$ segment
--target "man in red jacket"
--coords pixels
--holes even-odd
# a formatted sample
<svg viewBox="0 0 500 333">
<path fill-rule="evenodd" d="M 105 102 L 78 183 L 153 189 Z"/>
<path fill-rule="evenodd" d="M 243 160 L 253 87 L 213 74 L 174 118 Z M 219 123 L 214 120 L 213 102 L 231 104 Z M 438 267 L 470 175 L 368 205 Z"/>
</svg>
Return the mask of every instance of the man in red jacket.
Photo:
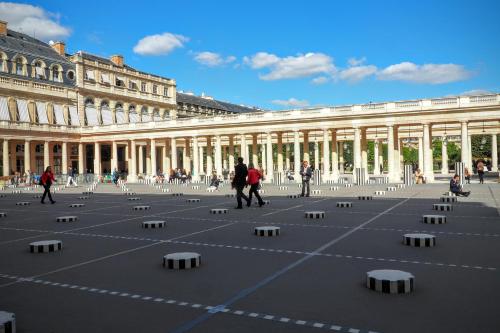
<svg viewBox="0 0 500 333">
<path fill-rule="evenodd" d="M 51 184 L 56 181 L 55 180 L 54 176 L 51 170 L 51 166 L 48 166 L 43 174 L 42 173 L 40 184 L 44 187 L 44 191 L 43 195 L 41 199 L 41 203 L 44 204 L 45 196 L 46 198 L 47 194 L 50 201 L 53 205 L 55 202 L 52 198 L 50 191 Z"/>
<path fill-rule="evenodd" d="M 259 170 L 255 169 L 252 163 L 249 163 L 247 180 L 247 184 L 250 185 L 249 195 L 249 199 L 247 205 L 249 207 L 250 207 L 252 199 L 252 194 L 254 194 L 258 201 L 260 207 L 264 205 L 264 203 L 261 197 L 258 192 L 259 181 L 262 177 L 262 175 Z"/>
</svg>

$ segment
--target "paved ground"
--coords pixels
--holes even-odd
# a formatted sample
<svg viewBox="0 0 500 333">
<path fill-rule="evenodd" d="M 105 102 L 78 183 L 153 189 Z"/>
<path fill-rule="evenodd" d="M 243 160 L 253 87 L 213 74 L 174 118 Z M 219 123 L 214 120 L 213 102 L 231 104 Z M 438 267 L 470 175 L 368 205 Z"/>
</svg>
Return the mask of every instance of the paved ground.
<svg viewBox="0 0 500 333">
<path fill-rule="evenodd" d="M 441 226 L 421 223 L 421 214 L 433 214 L 432 206 L 446 190 L 445 184 L 416 186 L 387 193 L 370 201 L 359 201 L 356 196 L 386 189 L 387 184 L 329 190 L 329 186 L 323 186 L 321 194 L 310 198 L 288 199 L 285 194 L 298 192 L 297 185 L 289 185 L 287 191 L 281 191 L 276 187 L 266 186 L 263 196 L 272 202 L 268 207 L 234 210 L 235 200 L 224 196 L 231 191 L 227 187 L 216 193 L 171 185 L 172 192 L 183 192 L 185 196 L 175 197 L 149 185 L 129 185 L 142 201 L 128 201 L 122 191 L 110 185 L 99 185 L 89 200 L 79 200 L 83 187 L 62 190 L 55 194 L 56 205 L 42 205 L 32 196 L 40 190 L 13 195 L 12 190 L 4 190 L 5 197 L 0 198 L 0 211 L 8 214 L 0 220 L 0 309 L 16 313 L 19 332 L 319 332 L 323 331 L 360 332 L 498 332 L 500 325 L 500 220 L 499 214 L 500 184 L 471 185 L 472 197 L 460 199 L 452 212 L 445 212 L 449 222 Z M 408 295 L 388 295 L 369 290 L 364 285 L 366 271 L 383 268 L 404 270 L 416 275 L 416 290 Z M 166 270 L 161 266 L 164 254 L 180 251 L 199 252 L 202 256 L 202 267 L 183 271 Z M 437 246 L 433 248 L 416 248 L 402 245 L 402 234 L 414 231 L 431 233 L 437 236 Z M 63 240 L 63 251 L 45 254 L 31 254 L 28 249 L 29 242 L 49 239 Z M 255 237 L 252 228 L 262 225 L 281 226 L 280 237 Z M 141 221 L 166 220 L 167 227 L 163 229 L 141 229 Z M 306 210 L 324 210 L 327 218 L 320 220 L 304 219 Z M 56 216 L 78 215 L 78 222 L 56 223 Z M 209 208 L 230 207 L 228 215 L 210 215 Z M 348 199 L 355 205 L 351 208 L 336 208 L 335 202 Z M 150 211 L 132 211 L 132 205 L 151 204 Z M 68 208 L 70 203 L 86 203 L 84 208 Z M 15 206 L 17 201 L 31 201 L 31 206 Z M 200 203 L 187 203 L 186 198 L 201 198 Z"/>
</svg>

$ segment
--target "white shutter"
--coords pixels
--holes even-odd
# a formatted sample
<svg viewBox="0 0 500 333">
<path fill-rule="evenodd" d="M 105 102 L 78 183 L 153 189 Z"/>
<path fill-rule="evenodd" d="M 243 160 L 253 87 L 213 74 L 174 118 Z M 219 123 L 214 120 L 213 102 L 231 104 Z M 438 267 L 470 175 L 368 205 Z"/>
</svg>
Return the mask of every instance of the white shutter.
<svg viewBox="0 0 500 333">
<path fill-rule="evenodd" d="M 72 127 L 73 126 L 80 126 L 80 120 L 78 114 L 77 108 L 74 106 L 69 106 L 69 110 L 71 122 Z"/>
<path fill-rule="evenodd" d="M 57 126 L 58 125 L 65 125 L 65 121 L 64 117 L 63 108 L 61 105 L 55 104 L 54 107 L 54 113 Z"/>
<path fill-rule="evenodd" d="M 135 123 L 139 122 L 139 118 L 136 112 L 129 112 L 129 122 L 131 123 Z"/>
<path fill-rule="evenodd" d="M 101 108 L 102 124 L 104 125 L 108 125 L 113 124 L 112 116 L 112 112 L 110 109 L 106 108 Z"/>
<path fill-rule="evenodd" d="M 35 68 L 35 72 L 37 77 L 40 76 L 44 77 L 45 76 L 45 72 L 43 68 L 42 67 L 36 66 Z"/>
<path fill-rule="evenodd" d="M 28 110 L 27 101 L 26 100 L 18 99 L 17 102 L 18 109 L 19 115 L 19 121 L 24 122 L 30 122 L 30 119 Z"/>
<path fill-rule="evenodd" d="M 117 124 L 121 124 L 125 123 L 125 115 L 123 110 L 120 110 L 116 111 L 116 122 Z"/>
<path fill-rule="evenodd" d="M 142 116 L 142 122 L 148 122 L 152 121 L 151 115 L 148 113 L 143 113 Z"/>
<path fill-rule="evenodd" d="M 156 121 L 160 121 L 162 120 L 160 116 L 159 112 L 154 112 L 153 116 L 153 120 Z"/>
<path fill-rule="evenodd" d="M 101 79 L 102 83 L 109 84 L 110 84 L 110 80 L 109 75 L 110 74 L 104 73 L 101 74 Z"/>
<path fill-rule="evenodd" d="M 36 109 L 38 117 L 38 120 L 39 124 L 48 124 L 48 119 L 47 115 L 46 104 L 42 102 L 36 102 Z"/>
<path fill-rule="evenodd" d="M 90 126 L 95 126 L 99 125 L 97 117 L 97 111 L 95 107 L 93 106 L 86 106 L 85 109 L 85 113 L 87 120 L 87 125 Z"/>
<path fill-rule="evenodd" d="M 95 80 L 94 71 L 92 70 L 87 70 L 86 73 L 87 79 L 90 80 Z"/>
<path fill-rule="evenodd" d="M 6 97 L 1 97 L 0 95 L 0 121 L 10 121 L 10 114 L 8 108 L 8 102 Z"/>
</svg>

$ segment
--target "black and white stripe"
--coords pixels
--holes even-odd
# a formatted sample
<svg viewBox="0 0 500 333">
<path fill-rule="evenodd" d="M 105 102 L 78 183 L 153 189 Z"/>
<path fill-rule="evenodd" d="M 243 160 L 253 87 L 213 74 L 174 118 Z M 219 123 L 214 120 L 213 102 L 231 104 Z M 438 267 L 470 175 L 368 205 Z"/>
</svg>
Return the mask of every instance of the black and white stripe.
<svg viewBox="0 0 500 333">
<path fill-rule="evenodd" d="M 379 191 L 375 191 L 375 195 L 382 196 L 380 195 L 385 195 L 386 193 L 386 191 L 380 190 Z"/>
<path fill-rule="evenodd" d="M 142 199 L 139 197 L 130 197 L 128 198 L 127 199 L 127 200 L 132 201 L 137 201 Z"/>
<path fill-rule="evenodd" d="M 137 194 L 134 192 L 125 192 L 127 193 L 123 193 L 127 196 L 133 196 Z"/>
<path fill-rule="evenodd" d="M 0 212 L 0 218 L 4 218 L 8 216 L 7 215 L 5 212 Z"/>
<path fill-rule="evenodd" d="M 456 202 L 458 201 L 456 196 L 443 196 L 445 197 L 440 197 L 440 201 L 443 202 L 451 203 Z"/>
<path fill-rule="evenodd" d="M 389 186 L 388 188 L 387 186 L 387 191 L 395 191 L 398 189 L 394 186 Z"/>
<path fill-rule="evenodd" d="M 268 205 L 270 204 L 270 200 L 262 200 L 262 201 L 264 205 Z M 254 205 L 259 205 L 259 203 L 260 202 L 256 201 L 255 200 Z"/>
<path fill-rule="evenodd" d="M 172 191 L 168 188 L 163 188 L 161 191 L 164 193 L 169 193 Z"/>
<path fill-rule="evenodd" d="M 70 204 L 69 207 L 72 208 L 84 207 L 86 205 L 82 203 L 73 203 L 75 204 Z"/>
<path fill-rule="evenodd" d="M 200 188 L 200 186 L 199 185 L 196 185 L 192 186 L 192 189 L 195 190 L 199 190 Z"/>
<path fill-rule="evenodd" d="M 169 269 L 189 269 L 201 266 L 201 255 L 197 253 L 185 252 L 181 252 L 179 253 L 174 253 L 168 254 L 163 257 L 163 266 Z"/>
<path fill-rule="evenodd" d="M 413 291 L 415 287 L 415 279 L 413 275 L 407 272 L 395 270 L 390 270 L 385 269 L 381 270 L 376 270 L 370 271 L 366 273 L 366 283 L 368 288 L 372 290 L 378 291 L 383 293 L 398 294 L 409 293 Z"/>
<path fill-rule="evenodd" d="M 196 203 L 200 202 L 200 199 L 196 198 L 192 198 L 185 200 L 189 203 Z"/>
<path fill-rule="evenodd" d="M 32 197 L 35 199 L 39 199 L 43 196 L 39 194 L 35 195 Z"/>
<path fill-rule="evenodd" d="M 84 195 L 91 195 L 94 193 L 91 191 L 85 191 L 81 193 Z"/>
<path fill-rule="evenodd" d="M 3 311 L 0 311 L 0 332 L 5 333 L 15 333 L 16 331 L 16 320 L 15 315 L 16 314 Z"/>
<path fill-rule="evenodd" d="M 403 237 L 403 244 L 408 245 L 406 246 L 421 247 L 432 247 L 436 245 L 436 239 L 434 235 L 419 233 L 414 233 L 410 234 L 404 234 Z"/>
<path fill-rule="evenodd" d="M 226 208 L 212 208 L 214 209 L 210 209 L 210 213 L 213 214 L 226 214 L 228 213 L 228 209 Z"/>
<path fill-rule="evenodd" d="M 28 244 L 30 245 L 30 252 L 33 253 L 45 253 L 59 251 L 62 249 L 62 241 L 58 240 L 47 240 L 43 241 L 39 241 Z"/>
<path fill-rule="evenodd" d="M 338 191 L 339 190 L 339 186 L 332 186 L 328 189 L 330 189 L 330 191 Z"/>
<path fill-rule="evenodd" d="M 232 198 L 236 197 L 235 196 L 235 194 L 233 193 L 229 193 L 231 194 L 226 194 L 225 197 Z"/>
<path fill-rule="evenodd" d="M 133 206 L 133 210 L 147 210 L 151 209 L 151 206 L 147 205 L 142 205 L 140 206 Z"/>
<path fill-rule="evenodd" d="M 447 222 L 447 217 L 443 215 L 423 215 L 422 219 L 423 223 L 432 224 L 443 224 Z"/>
<path fill-rule="evenodd" d="M 254 232 L 255 236 L 270 237 L 279 236 L 280 232 L 280 227 L 270 226 L 264 226 L 260 227 L 255 227 Z"/>
<path fill-rule="evenodd" d="M 290 194 L 289 193 L 288 198 L 298 198 L 301 196 L 298 194 Z"/>
<path fill-rule="evenodd" d="M 185 195 L 184 194 L 179 192 L 177 193 L 172 193 L 171 196 L 176 197 Z"/>
<path fill-rule="evenodd" d="M 349 183 L 343 185 L 346 187 L 353 187 L 353 184 Z"/>
<path fill-rule="evenodd" d="M 433 208 L 434 210 L 443 211 L 451 211 L 453 210 L 453 206 L 450 204 L 433 204 Z"/>
<path fill-rule="evenodd" d="M 166 223 L 165 221 L 143 221 L 142 224 L 142 228 L 149 229 L 161 228 L 165 227 Z"/>
<path fill-rule="evenodd" d="M 305 214 L 305 218 L 314 219 L 321 219 L 325 218 L 325 212 L 323 211 L 306 211 Z"/>
<path fill-rule="evenodd" d="M 288 190 L 288 186 L 279 186 L 279 190 L 282 191 L 287 191 Z"/>
<path fill-rule="evenodd" d="M 61 216 L 56 218 L 56 222 L 74 222 L 78 220 L 78 217 L 76 216 Z"/>
<path fill-rule="evenodd" d="M 15 194 L 20 194 L 23 192 L 20 190 L 13 190 L 12 193 Z"/>
<path fill-rule="evenodd" d="M 81 200 L 86 200 L 90 198 L 87 196 L 81 196 L 77 198 Z"/>
<path fill-rule="evenodd" d="M 24 206 L 29 205 L 32 203 L 30 202 L 17 202 L 16 205 L 20 206 Z"/>
<path fill-rule="evenodd" d="M 314 189 L 310 191 L 312 192 L 311 193 L 314 195 L 320 195 L 322 193 L 320 189 Z"/>
<path fill-rule="evenodd" d="M 373 197 L 371 196 L 358 196 L 358 200 L 373 200 Z"/>
<path fill-rule="evenodd" d="M 352 202 L 337 202 L 336 205 L 336 207 L 343 208 L 348 208 L 352 207 Z"/>
</svg>

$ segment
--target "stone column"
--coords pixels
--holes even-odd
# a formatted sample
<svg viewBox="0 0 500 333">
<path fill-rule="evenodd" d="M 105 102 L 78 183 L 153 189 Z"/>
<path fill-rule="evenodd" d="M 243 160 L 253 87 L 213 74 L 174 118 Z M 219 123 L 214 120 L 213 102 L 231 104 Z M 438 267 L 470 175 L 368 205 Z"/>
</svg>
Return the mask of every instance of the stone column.
<svg viewBox="0 0 500 333">
<path fill-rule="evenodd" d="M 423 134 L 424 164 L 424 168 L 423 172 L 425 177 L 428 182 L 432 182 L 434 178 L 433 169 L 432 149 L 431 146 L 432 143 L 431 138 L 431 130 L 429 124 L 423 124 Z"/>
<path fill-rule="evenodd" d="M 229 161 L 229 172 L 234 171 L 234 154 L 235 156 L 234 147 L 234 137 L 235 136 L 231 135 L 229 137 L 229 157 L 228 155 Z"/>
<path fill-rule="evenodd" d="M 192 180 L 195 181 L 200 181 L 199 169 L 200 165 L 199 160 L 199 150 L 198 137 L 194 136 L 196 137 L 193 137 L 193 167 Z"/>
<path fill-rule="evenodd" d="M 144 146 L 145 152 L 144 151 L 145 156 L 146 166 L 145 174 L 149 176 L 150 175 L 152 174 L 151 159 L 151 147 L 149 143 L 150 142 L 147 142 L 145 148 Z"/>
<path fill-rule="evenodd" d="M 137 181 L 137 148 L 135 140 L 131 140 L 130 143 L 130 155 L 129 172 L 127 177 L 127 181 L 133 182 Z"/>
<path fill-rule="evenodd" d="M 50 154 L 49 143 L 50 142 L 46 141 L 44 143 L 44 171 L 50 164 Z M 14 151 L 13 153 L 15 153 Z"/>
<path fill-rule="evenodd" d="M 241 142 L 240 143 L 240 154 L 239 154 L 244 160 L 245 165 L 247 163 L 248 163 L 246 154 L 247 148 L 246 140 L 246 136 L 245 134 L 241 134 L 240 137 Z"/>
<path fill-rule="evenodd" d="M 315 138 L 314 145 L 314 165 L 315 169 L 321 169 L 322 167 L 320 164 L 320 160 L 319 143 L 318 143 Z"/>
<path fill-rule="evenodd" d="M 464 122 L 461 122 L 461 161 L 464 163 L 465 167 L 469 168 L 469 170 L 472 174 L 472 170 L 469 167 L 469 165 L 470 161 L 468 160 L 469 156 L 468 131 L 468 124 L 466 121 L 462 121 Z"/>
<path fill-rule="evenodd" d="M 211 176 L 213 171 L 213 149 L 211 139 L 211 137 L 207 137 L 207 146 L 206 150 L 207 160 L 207 165 L 206 174 L 209 176 Z"/>
<path fill-rule="evenodd" d="M 361 129 L 361 167 L 364 168 L 365 172 L 365 179 L 368 180 L 368 155 L 367 134 L 367 130 L 368 129 L 365 128 Z"/>
<path fill-rule="evenodd" d="M 94 147 L 94 175 L 101 175 L 101 159 L 100 144 L 99 142 L 95 142 Z"/>
<path fill-rule="evenodd" d="M 393 132 L 394 144 L 392 147 L 393 151 L 394 151 L 393 156 L 394 157 L 393 164 L 393 180 L 399 182 L 401 179 L 401 173 L 400 162 L 401 164 L 400 157 L 400 147 L 399 130 L 398 126 L 394 126 L 393 128 Z"/>
<path fill-rule="evenodd" d="M 257 134 L 253 134 L 252 137 L 252 162 L 256 168 L 258 165 L 258 151 L 257 138 L 258 140 Z"/>
<path fill-rule="evenodd" d="M 167 174 L 168 175 L 170 174 L 171 164 L 171 158 L 169 150 L 169 141 L 167 140 L 165 140 L 164 145 L 162 148 L 163 166 L 163 173 Z"/>
<path fill-rule="evenodd" d="M 79 174 L 83 174 L 86 173 L 85 167 L 84 164 L 84 147 L 83 143 L 79 143 L 78 146 L 78 172 Z"/>
<path fill-rule="evenodd" d="M 362 166 L 362 162 L 361 157 L 362 159 L 361 152 L 361 132 L 360 128 L 354 128 L 353 152 L 354 168 L 361 168 Z"/>
<path fill-rule="evenodd" d="M 282 132 L 278 132 L 277 135 L 277 171 L 282 174 L 284 170 L 283 165 L 283 144 L 282 139 L 283 141 Z"/>
<path fill-rule="evenodd" d="M 190 140 L 189 138 L 185 138 L 184 142 L 183 157 L 183 169 L 187 170 L 186 171 L 186 173 L 189 173 L 191 170 L 191 155 Z"/>
<path fill-rule="evenodd" d="M 222 167 L 224 170 L 228 170 L 228 161 L 227 146 L 222 146 Z"/>
<path fill-rule="evenodd" d="M 374 141 L 374 160 L 373 171 L 373 175 L 380 175 L 380 171 L 379 152 L 379 141 L 380 140 L 376 139 Z"/>
<path fill-rule="evenodd" d="M 62 150 L 61 155 L 62 153 L 62 159 L 61 174 L 66 175 L 68 170 L 68 155 L 67 142 L 63 141 L 61 146 Z M 25 150 L 25 155 L 26 153 L 26 148 Z"/>
<path fill-rule="evenodd" d="M 267 172 L 267 159 L 266 150 L 266 146 L 265 144 L 261 144 L 261 164 L 262 170 L 267 177 L 266 170 Z"/>
<path fill-rule="evenodd" d="M 330 149 L 329 134 L 327 129 L 323 129 L 323 176 L 324 180 L 329 180 L 331 176 L 330 169 Z"/>
<path fill-rule="evenodd" d="M 338 142 L 339 152 L 339 175 L 345 173 L 345 168 L 344 151 L 344 147 L 345 141 L 340 141 Z"/>
<path fill-rule="evenodd" d="M 273 155 L 272 139 L 272 135 L 271 133 L 267 133 L 266 137 L 267 141 L 267 145 L 266 149 L 267 155 L 267 176 L 266 181 L 268 182 L 272 182 L 274 176 Z"/>
<path fill-rule="evenodd" d="M 383 174 L 384 157 L 383 152 L 383 145 L 381 140 L 380 139 L 378 143 L 379 149 L 379 165 L 377 166 L 380 170 L 380 166 L 382 166 L 382 169 L 381 174 Z"/>
<path fill-rule="evenodd" d="M 307 131 L 303 131 L 303 160 L 305 160 L 310 164 L 309 144 L 309 132 Z"/>
<path fill-rule="evenodd" d="M 144 172 L 144 151 L 142 145 L 138 145 L 138 172 L 139 174 L 143 174 Z"/>
<path fill-rule="evenodd" d="M 331 148 L 331 157 L 332 169 L 331 178 L 335 181 L 337 181 L 339 176 L 339 160 L 338 147 L 337 136 L 337 132 L 336 128 L 331 130 L 332 135 Z"/>
<path fill-rule="evenodd" d="M 204 155 L 204 149 L 199 142 L 199 171 L 200 175 L 205 174 L 206 174 L 205 169 L 204 160 L 205 162 Z"/>
<path fill-rule="evenodd" d="M 215 166 L 216 172 L 218 176 L 222 176 L 222 150 L 221 139 L 220 135 L 216 135 L 218 136 L 215 136 Z"/>
<path fill-rule="evenodd" d="M 472 160 L 473 162 L 472 150 L 471 139 L 472 135 L 469 134 L 468 137 L 468 160 L 469 170 L 472 170 Z"/>
<path fill-rule="evenodd" d="M 446 137 L 443 137 L 442 140 L 442 164 L 441 173 L 445 175 L 449 174 L 448 173 L 448 161 L 447 144 Z"/>
<path fill-rule="evenodd" d="M 150 149 L 151 171 L 151 175 L 156 175 L 157 171 L 157 167 L 156 148 L 156 143 L 155 139 L 151 139 L 150 142 Z"/>
<path fill-rule="evenodd" d="M 173 137 L 171 139 L 171 146 L 170 144 L 171 150 L 171 167 L 172 169 L 176 169 L 178 168 L 177 159 L 177 146 L 176 139 L 177 138 Z"/>
<path fill-rule="evenodd" d="M 423 154 L 423 139 L 424 138 L 420 137 L 418 139 L 418 167 L 422 172 L 423 170 L 424 159 Z"/>
<path fill-rule="evenodd" d="M 497 148 L 498 150 L 497 143 L 497 134 L 493 134 L 491 139 L 492 145 L 491 151 L 492 153 L 492 166 L 491 171 L 493 172 L 497 172 L 498 170 L 498 153 Z"/>
<path fill-rule="evenodd" d="M 299 171 L 300 172 L 301 161 L 300 156 L 300 136 L 299 131 L 294 131 L 294 178 L 297 183 L 301 182 Z"/>
<path fill-rule="evenodd" d="M 395 142 L 394 133 L 394 127 L 392 126 L 387 126 L 387 140 L 388 162 L 388 173 L 389 181 L 393 182 L 396 181 L 395 179 L 394 164 L 395 164 L 394 157 L 394 140 Z"/>
<path fill-rule="evenodd" d="M 111 161 L 111 172 L 113 172 L 115 168 L 118 168 L 118 158 L 117 147 L 117 143 L 116 141 L 112 141 L 112 147 L 111 156 L 112 154 Z"/>
<path fill-rule="evenodd" d="M 30 140 L 25 140 L 24 149 L 24 168 L 25 172 L 27 170 L 33 171 L 31 169 L 31 144 Z"/>
<path fill-rule="evenodd" d="M 290 144 L 286 143 L 288 144 L 285 144 L 285 168 L 286 170 L 290 170 Z"/>
<path fill-rule="evenodd" d="M 7 139 L 3 139 L 3 155 L 2 153 L 3 176 L 9 176 L 10 174 L 10 169 L 9 150 L 9 140 Z"/>
</svg>

